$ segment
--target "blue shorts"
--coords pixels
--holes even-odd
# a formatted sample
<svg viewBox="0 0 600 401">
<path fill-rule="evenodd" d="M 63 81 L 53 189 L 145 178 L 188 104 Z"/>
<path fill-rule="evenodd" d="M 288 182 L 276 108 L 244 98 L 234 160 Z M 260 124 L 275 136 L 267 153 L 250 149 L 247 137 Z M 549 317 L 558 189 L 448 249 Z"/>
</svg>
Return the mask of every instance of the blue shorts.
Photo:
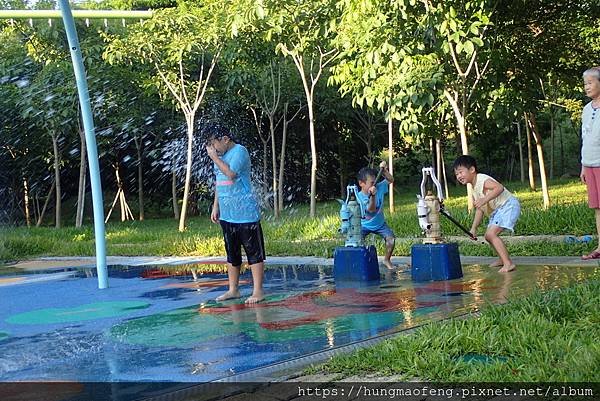
<svg viewBox="0 0 600 401">
<path fill-rule="evenodd" d="M 507 230 L 514 231 L 514 227 L 520 215 L 521 209 L 520 204 L 517 198 L 512 195 L 504 204 L 493 212 L 490 216 L 488 227 L 495 225 Z"/>
<path fill-rule="evenodd" d="M 389 226 L 385 222 L 383 225 L 376 230 L 371 230 L 363 228 L 361 228 L 361 233 L 363 240 L 368 235 L 372 233 L 380 236 L 385 239 L 388 238 L 395 238 L 395 236 L 393 232 Z"/>
</svg>

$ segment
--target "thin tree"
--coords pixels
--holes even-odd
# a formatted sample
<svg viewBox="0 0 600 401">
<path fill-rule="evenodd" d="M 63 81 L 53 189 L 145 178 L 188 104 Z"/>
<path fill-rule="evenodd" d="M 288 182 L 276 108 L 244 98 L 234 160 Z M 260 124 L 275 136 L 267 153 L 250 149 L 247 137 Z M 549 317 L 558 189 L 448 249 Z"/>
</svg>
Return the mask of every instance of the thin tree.
<svg viewBox="0 0 600 401">
<path fill-rule="evenodd" d="M 288 119 L 288 113 L 289 103 L 285 101 L 281 120 L 283 122 L 282 129 L 282 137 L 280 155 L 279 161 L 280 163 L 279 168 L 278 191 L 278 197 L 277 197 L 279 204 L 278 208 L 281 212 L 284 207 L 283 199 L 284 195 L 283 191 L 284 185 L 285 158 L 286 152 L 287 140 L 288 126 L 299 114 L 303 109 L 304 107 L 301 103 L 295 113 Z"/>
<path fill-rule="evenodd" d="M 273 2 L 268 22 L 270 26 L 269 35 L 276 36 L 277 48 L 283 55 L 292 59 L 300 77 L 305 95 L 309 120 L 309 134 L 311 154 L 310 205 L 310 217 L 316 217 L 317 170 L 317 152 L 314 108 L 317 85 L 325 70 L 333 61 L 338 53 L 337 49 L 330 47 L 329 38 L 332 33 L 330 25 L 336 11 L 335 2 L 331 0 L 322 0 L 306 2 L 298 2 L 294 0 L 282 0 Z"/>
<path fill-rule="evenodd" d="M 547 210 L 550 206 L 550 198 L 548 189 L 546 171 L 544 161 L 544 156 L 542 139 L 536 121 L 534 113 L 525 113 L 525 120 L 528 125 L 533 137 L 535 140 L 538 159 L 540 179 L 541 179 L 543 200 L 543 208 Z"/>
<path fill-rule="evenodd" d="M 231 17 L 226 3 L 214 0 L 204 2 L 199 6 L 186 5 L 179 8 L 156 11 L 152 19 L 146 20 L 134 26 L 125 38 L 107 37 L 110 43 L 105 53 L 105 58 L 110 62 L 145 63 L 153 67 L 155 74 L 154 85 L 181 110 L 185 119 L 187 130 L 187 146 L 186 169 L 183 199 L 179 222 L 179 232 L 185 229 L 192 171 L 192 161 L 196 116 L 207 92 L 212 75 L 223 50 L 231 24 Z"/>
</svg>

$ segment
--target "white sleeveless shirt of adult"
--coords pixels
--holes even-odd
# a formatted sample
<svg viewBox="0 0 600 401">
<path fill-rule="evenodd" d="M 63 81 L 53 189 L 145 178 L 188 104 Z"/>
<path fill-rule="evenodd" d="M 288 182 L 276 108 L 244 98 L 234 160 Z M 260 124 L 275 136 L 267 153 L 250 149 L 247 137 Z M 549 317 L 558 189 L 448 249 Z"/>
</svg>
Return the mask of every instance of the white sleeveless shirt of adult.
<svg viewBox="0 0 600 401">
<path fill-rule="evenodd" d="M 600 108 L 596 109 L 592 108 L 592 102 L 588 102 L 583 109 L 582 118 L 582 138 L 581 161 L 582 165 L 588 167 L 600 167 Z"/>
</svg>

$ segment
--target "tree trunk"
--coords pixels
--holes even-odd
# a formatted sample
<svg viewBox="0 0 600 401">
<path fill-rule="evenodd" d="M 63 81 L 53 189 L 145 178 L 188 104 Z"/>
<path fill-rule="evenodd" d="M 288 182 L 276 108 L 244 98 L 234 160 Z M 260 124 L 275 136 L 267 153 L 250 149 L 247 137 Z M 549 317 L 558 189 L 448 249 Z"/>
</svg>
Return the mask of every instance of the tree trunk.
<svg viewBox="0 0 600 401">
<path fill-rule="evenodd" d="M 41 210 L 40 212 L 39 195 L 39 191 L 37 191 L 33 201 L 34 203 L 34 219 L 36 222 L 40 215 Z"/>
<path fill-rule="evenodd" d="M 281 67 L 277 65 L 278 73 L 276 78 L 273 69 L 273 63 L 270 63 L 270 68 L 271 92 L 269 96 L 264 92 L 260 92 L 257 96 L 257 102 L 261 109 L 261 117 L 263 110 L 267 114 L 269 121 L 269 128 L 271 147 L 271 162 L 272 174 L 271 193 L 274 218 L 278 218 L 280 211 L 278 198 L 279 194 L 278 187 L 277 158 L 277 153 L 275 131 L 275 116 L 279 108 L 279 104 L 281 97 Z M 257 119 L 255 113 L 255 121 L 259 130 L 260 128 Z M 272 97 L 272 102 L 268 101 L 266 97 Z M 266 174 L 264 178 L 266 188 Z"/>
<path fill-rule="evenodd" d="M 266 206 L 271 210 L 271 203 L 268 197 L 269 190 L 268 189 L 267 167 L 268 165 L 268 138 L 264 139 L 261 137 L 263 147 L 262 162 L 262 185 L 263 191 L 262 189 L 263 197 L 267 199 Z"/>
<path fill-rule="evenodd" d="M 123 222 L 127 219 L 126 212 L 125 204 L 124 193 L 122 189 L 120 191 L 119 201 L 120 211 L 120 218 L 121 222 Z"/>
<path fill-rule="evenodd" d="M 561 176 L 565 174 L 564 157 L 564 150 L 563 135 L 563 131 L 561 126 L 559 124 L 558 129 L 559 136 L 560 154 L 560 172 Z"/>
<path fill-rule="evenodd" d="M 177 220 L 180 218 L 180 214 L 179 209 L 177 195 L 177 178 L 175 170 L 173 168 L 172 173 L 172 187 L 171 185 L 172 193 L 172 200 L 174 216 L 174 219 Z"/>
<path fill-rule="evenodd" d="M 285 103 L 284 106 L 283 123 L 282 130 L 282 139 L 280 155 L 279 177 L 278 194 L 277 198 L 279 203 L 278 207 L 281 212 L 284 206 L 283 201 L 284 176 L 285 160 L 286 146 L 287 134 L 287 130 L 288 122 L 287 117 L 288 103 Z"/>
<path fill-rule="evenodd" d="M 52 195 L 55 190 L 55 187 L 54 182 L 52 182 L 44 204 L 42 209 L 39 215 L 36 225 L 38 228 L 41 224 L 50 199 Z"/>
<path fill-rule="evenodd" d="M 115 165 L 115 169 L 118 187 L 117 193 L 109 211 L 106 216 L 105 223 L 109 220 L 111 214 L 118 200 L 119 203 L 120 213 L 120 218 L 121 222 L 128 220 L 135 220 L 130 208 L 126 200 L 125 194 L 122 182 L 119 174 L 118 165 L 119 164 Z"/>
<path fill-rule="evenodd" d="M 442 174 L 443 176 L 443 167 L 442 148 L 441 139 L 436 139 L 435 141 L 436 157 L 436 167 L 435 171 L 437 178 L 440 183 L 440 185 L 443 181 Z M 441 194 L 444 196 L 445 198 L 445 194 Z"/>
<path fill-rule="evenodd" d="M 528 122 L 527 113 L 524 113 L 524 119 L 525 123 L 527 140 L 528 156 L 528 165 L 529 185 L 531 190 L 534 191 L 536 190 L 536 186 L 535 181 L 533 163 L 533 154 L 531 140 L 530 126 Z"/>
<path fill-rule="evenodd" d="M 443 151 L 442 151 L 440 155 L 441 159 L 441 163 L 443 176 L 443 181 L 445 194 L 445 198 L 449 200 L 450 196 L 448 186 L 448 182 L 447 177 Z"/>
<path fill-rule="evenodd" d="M 62 194 L 61 190 L 60 173 L 60 160 L 58 142 L 58 138 L 53 132 L 51 135 L 53 144 L 54 162 L 55 181 L 56 191 L 55 216 L 55 228 L 60 229 L 61 227 L 61 217 L 62 219 L 61 210 L 61 200 Z"/>
<path fill-rule="evenodd" d="M 520 182 L 523 183 L 525 182 L 525 174 L 523 158 L 522 139 L 520 122 L 518 121 L 516 122 L 517 128 L 518 139 L 519 155 L 520 177 Z"/>
<path fill-rule="evenodd" d="M 353 115 L 355 119 L 359 122 L 361 129 L 356 136 L 365 144 L 367 151 L 366 156 L 366 160 L 369 167 L 373 167 L 373 163 L 375 156 L 373 153 L 373 148 L 374 132 L 376 129 L 376 125 L 373 121 L 372 116 L 367 112 L 365 112 L 361 109 L 353 109 Z M 365 135 L 362 135 L 361 132 L 365 132 Z M 346 191 L 344 187 L 344 193 Z"/>
<path fill-rule="evenodd" d="M 550 160 L 550 179 L 554 179 L 554 150 L 555 146 L 554 119 L 554 115 L 552 112 L 550 121 L 551 125 L 550 130 L 551 128 Z"/>
<path fill-rule="evenodd" d="M 188 141 L 187 146 L 186 171 L 183 200 L 178 229 L 181 232 L 185 231 L 187 211 L 191 180 L 193 155 L 192 151 L 193 147 L 195 115 L 203 100 L 213 70 L 216 65 L 219 58 L 221 49 L 219 47 L 212 57 L 209 68 L 204 77 L 204 53 L 202 56 L 200 64 L 200 72 L 197 84 L 196 92 L 192 102 L 190 102 L 186 92 L 186 79 L 184 73 L 183 62 L 182 58 L 178 60 L 180 75 L 178 84 L 174 85 L 161 69 L 157 62 L 155 67 L 162 80 L 178 103 L 184 113 L 187 127 L 187 137 Z"/>
<path fill-rule="evenodd" d="M 273 206 L 274 218 L 279 218 L 279 210 L 277 177 L 276 143 L 275 138 L 275 126 L 274 121 L 273 114 L 269 114 L 269 119 L 271 142 L 272 166 L 272 184 Z"/>
<path fill-rule="evenodd" d="M 118 190 L 118 195 L 117 197 L 119 202 L 120 214 L 120 219 L 123 223 L 126 219 L 126 215 L 125 200 L 124 193 L 123 184 L 120 177 L 119 170 L 119 165 L 118 163 L 114 166 Z"/>
<path fill-rule="evenodd" d="M 138 193 L 139 220 L 142 221 L 144 220 L 144 198 L 143 175 L 143 141 L 141 137 L 139 138 L 136 136 L 134 140 L 136 146 L 137 156 L 137 160 L 138 164 L 137 169 Z"/>
<path fill-rule="evenodd" d="M 433 138 L 431 138 L 429 139 L 430 153 L 430 166 L 435 169 L 437 163 L 436 162 L 436 151 Z M 433 173 L 437 175 L 437 171 L 433 171 L 435 172 Z"/>
<path fill-rule="evenodd" d="M 367 163 L 369 167 L 373 167 L 373 162 L 375 158 L 375 155 L 373 154 L 372 145 L 372 137 L 373 139 L 372 131 L 368 131 L 366 140 L 367 156 Z"/>
<path fill-rule="evenodd" d="M 465 118 L 465 114 L 463 114 L 465 110 L 464 106 L 462 112 L 457 103 L 456 98 L 458 97 L 458 93 L 454 92 L 454 98 L 447 89 L 446 91 L 445 89 L 444 94 L 451 105 L 454 113 L 458 128 L 460 136 L 461 150 L 463 155 L 469 155 L 467 134 Z M 467 200 L 469 214 L 473 209 L 473 188 L 470 182 L 467 186 Z"/>
<path fill-rule="evenodd" d="M 283 209 L 283 197 L 285 161 L 286 146 L 287 136 L 287 132 L 289 123 L 293 121 L 303 108 L 301 105 L 291 118 L 288 121 L 287 117 L 288 103 L 285 103 L 284 106 L 283 124 L 282 131 L 282 140 L 280 157 L 279 176 L 278 190 L 279 190 L 278 198 L 280 211 L 284 210 Z"/>
<path fill-rule="evenodd" d="M 82 227 L 83 223 L 85 207 L 86 191 L 85 191 L 87 183 L 87 165 L 84 171 L 82 186 L 83 189 L 81 193 L 81 207 L 80 209 L 78 204 L 78 213 L 79 213 L 76 220 L 76 227 Z"/>
<path fill-rule="evenodd" d="M 528 118 L 531 131 L 535 140 L 538 158 L 539 169 L 542 186 L 543 202 L 543 207 L 546 211 L 550 206 L 550 199 L 548 190 L 546 173 L 544 161 L 543 145 L 541 135 L 539 132 L 535 118 L 535 115 L 532 113 L 528 113 L 529 118 Z"/>
<path fill-rule="evenodd" d="M 120 198 L 121 190 L 121 188 L 118 188 L 117 192 L 109 210 L 105 218 L 105 224 L 107 223 L 117 202 Z"/>
<path fill-rule="evenodd" d="M 266 198 L 268 193 L 268 187 L 267 170 L 268 160 L 267 162 L 268 154 L 268 144 L 269 138 L 264 138 L 262 134 L 261 124 L 262 120 L 263 110 L 261 109 L 260 119 L 258 116 L 255 107 L 250 107 L 254 118 L 255 122 L 256 129 L 263 146 L 262 159 L 262 181 L 261 185 L 263 197 Z M 271 206 L 268 200 L 265 205 L 266 207 L 270 208 Z"/>
<path fill-rule="evenodd" d="M 459 126 L 461 141 L 462 150 L 463 154 L 467 155 L 469 154 L 468 145 L 468 141 L 467 137 L 466 128 L 464 124 L 464 119 L 459 122 Z M 467 183 L 467 195 L 468 211 L 470 212 L 474 210 L 473 203 L 473 187 L 471 183 Z"/>
<path fill-rule="evenodd" d="M 311 157 L 311 174 L 310 197 L 310 217 L 314 218 L 316 214 L 316 202 L 317 180 L 317 155 L 315 135 L 315 127 L 313 107 L 313 100 L 311 96 L 308 100 L 309 128 L 310 135 Z"/>
<path fill-rule="evenodd" d="M 388 148 L 389 146 L 388 155 L 388 160 L 389 172 L 393 177 L 393 120 L 390 115 L 388 122 Z M 395 213 L 394 204 L 394 184 L 390 182 L 389 187 L 389 210 L 390 214 Z"/>
<path fill-rule="evenodd" d="M 441 159 L 440 155 L 441 151 L 441 142 L 439 139 L 435 139 L 435 158 L 434 158 L 436 162 L 435 167 L 435 173 L 437 178 L 440 179 L 441 177 Z"/>
<path fill-rule="evenodd" d="M 310 191 L 310 217 L 314 218 L 316 214 L 317 169 L 317 154 L 315 136 L 313 100 L 314 89 L 322 70 L 320 70 L 316 80 L 311 74 L 311 85 L 309 85 L 306 74 L 304 70 L 304 64 L 303 57 L 297 54 L 295 55 L 288 52 L 292 57 L 302 80 L 305 96 L 307 103 L 309 122 L 309 133 L 311 153 L 311 168 Z"/>
<path fill-rule="evenodd" d="M 85 203 L 86 173 L 87 175 L 87 162 L 85 134 L 81 129 L 79 129 L 80 143 L 80 154 L 81 152 L 80 161 L 79 179 L 78 190 L 78 195 L 76 217 L 75 225 L 78 229 L 82 226 Z"/>
<path fill-rule="evenodd" d="M 132 221 L 136 219 L 135 218 L 127 202 L 126 201 L 124 191 L 121 191 L 124 205 L 125 207 L 125 216 L 126 220 L 127 220 L 131 219 Z"/>
<path fill-rule="evenodd" d="M 29 203 L 30 205 L 29 198 L 29 191 L 27 178 L 23 177 L 24 204 L 25 212 L 25 216 L 27 227 L 31 227 L 31 219 L 30 210 Z"/>
<path fill-rule="evenodd" d="M 315 122 L 313 105 L 315 88 L 326 65 L 334 59 L 338 51 L 334 49 L 327 52 L 323 52 L 319 48 L 319 58 L 318 63 L 314 63 L 314 58 L 310 63 L 310 85 L 305 70 L 305 65 L 302 53 L 297 53 L 284 49 L 284 54 L 291 56 L 298 71 L 302 82 L 307 102 L 309 121 L 309 131 L 311 151 L 311 173 L 310 196 L 310 217 L 314 218 L 316 214 L 317 171 L 317 153 L 315 137 Z M 318 65 L 318 70 L 315 74 L 311 68 L 316 64 Z"/>
<path fill-rule="evenodd" d="M 185 231 L 187 208 L 190 189 L 191 177 L 192 162 L 193 156 L 192 149 L 193 151 L 193 138 L 194 130 L 195 112 L 190 114 L 186 115 L 187 132 L 187 137 L 188 141 L 187 146 L 186 171 L 183 200 L 178 230 L 181 232 Z"/>
<path fill-rule="evenodd" d="M 339 157 L 339 164 L 340 162 L 339 173 L 340 196 L 343 200 L 345 198 L 346 186 L 346 180 L 347 182 L 346 175 L 347 163 L 344 157 Z M 338 155 L 343 155 L 343 146 L 344 146 L 342 137 L 338 135 Z"/>
</svg>

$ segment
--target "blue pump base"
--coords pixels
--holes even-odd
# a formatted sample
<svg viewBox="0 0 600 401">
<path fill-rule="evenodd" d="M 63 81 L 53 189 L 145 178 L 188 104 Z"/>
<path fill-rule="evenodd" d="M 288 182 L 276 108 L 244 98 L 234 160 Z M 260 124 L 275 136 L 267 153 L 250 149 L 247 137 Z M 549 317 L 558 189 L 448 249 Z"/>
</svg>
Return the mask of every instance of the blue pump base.
<svg viewBox="0 0 600 401">
<path fill-rule="evenodd" d="M 357 247 L 337 247 L 334 252 L 334 266 L 333 273 L 335 281 L 374 281 L 380 279 L 379 266 L 375 247 L 372 245 L 368 247 L 363 246 Z"/>
<path fill-rule="evenodd" d="M 412 280 L 417 282 L 430 281 L 450 280 L 463 277 L 458 247 L 458 243 L 445 243 L 443 244 L 416 244 L 411 247 L 411 272 Z"/>
</svg>

